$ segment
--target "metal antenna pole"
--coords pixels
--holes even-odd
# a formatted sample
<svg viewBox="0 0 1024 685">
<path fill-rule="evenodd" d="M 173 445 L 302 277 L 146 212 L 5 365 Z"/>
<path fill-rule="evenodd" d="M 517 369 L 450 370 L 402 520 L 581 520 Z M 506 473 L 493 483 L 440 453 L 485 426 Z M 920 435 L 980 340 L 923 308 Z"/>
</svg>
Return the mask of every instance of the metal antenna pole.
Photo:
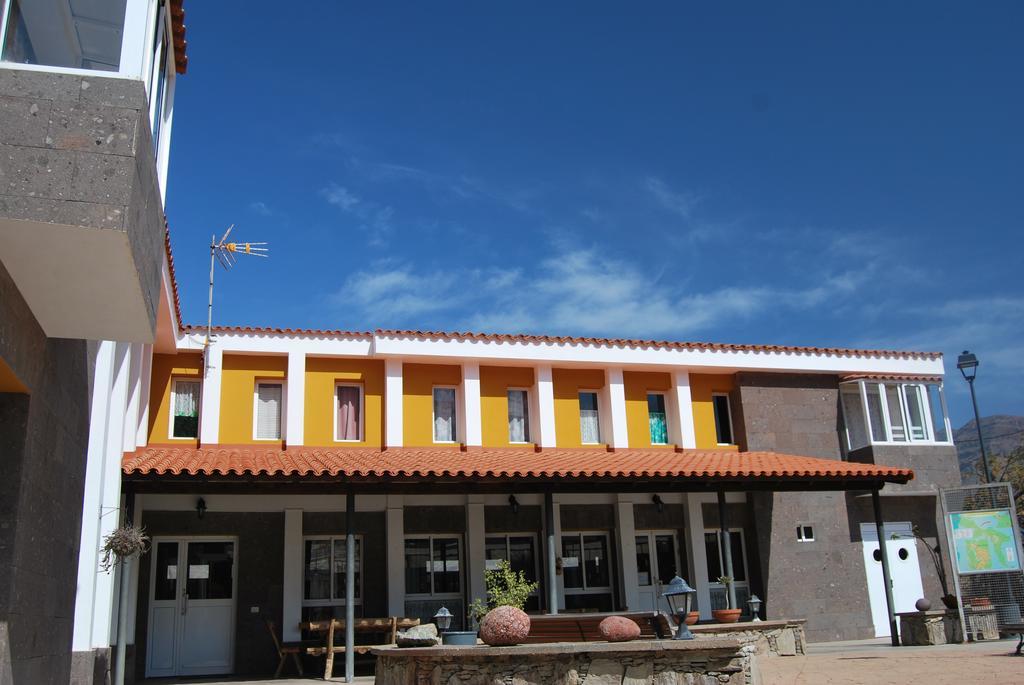
<svg viewBox="0 0 1024 685">
<path fill-rule="evenodd" d="M 209 289 L 208 302 L 208 320 L 207 333 L 204 348 L 204 367 L 208 358 L 207 351 L 211 343 L 212 329 L 212 311 L 214 286 L 215 256 L 217 243 L 215 234 L 211 237 L 210 252 Z"/>
</svg>

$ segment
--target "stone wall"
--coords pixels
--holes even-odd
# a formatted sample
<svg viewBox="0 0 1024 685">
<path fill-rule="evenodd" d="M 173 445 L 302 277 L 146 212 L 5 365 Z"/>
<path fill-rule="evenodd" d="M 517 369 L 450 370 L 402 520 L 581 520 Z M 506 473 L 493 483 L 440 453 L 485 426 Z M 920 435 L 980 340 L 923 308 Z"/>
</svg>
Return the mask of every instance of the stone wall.
<svg viewBox="0 0 1024 685">
<path fill-rule="evenodd" d="M 941 488 L 961 485 L 962 481 L 956 447 L 949 445 L 876 445 L 862 448 L 851 452 L 847 458 L 851 461 L 914 469 L 915 478 L 905 485 L 886 485 L 886 492 L 898 491 L 907 492 L 936 491 Z"/>
<path fill-rule="evenodd" d="M 668 685 L 739 685 L 750 681 L 750 660 L 742 651 L 739 641 L 733 639 L 710 638 L 688 641 L 639 641 L 624 643 L 560 643 L 498 648 L 484 647 L 384 648 L 373 651 L 377 658 L 376 685 L 403 685 L 426 683 L 441 685 L 491 685 L 495 683 L 518 685 Z"/>
</svg>

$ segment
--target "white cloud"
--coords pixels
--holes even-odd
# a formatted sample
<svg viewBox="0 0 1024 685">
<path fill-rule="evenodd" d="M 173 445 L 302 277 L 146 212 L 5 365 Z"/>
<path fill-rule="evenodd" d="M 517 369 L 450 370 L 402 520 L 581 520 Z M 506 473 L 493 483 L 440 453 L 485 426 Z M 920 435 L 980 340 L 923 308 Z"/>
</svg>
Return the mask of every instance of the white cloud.
<svg viewBox="0 0 1024 685">
<path fill-rule="evenodd" d="M 394 216 L 394 210 L 391 206 L 364 200 L 346 187 L 332 183 L 325 188 L 321 190 L 321 194 L 329 204 L 354 217 L 358 220 L 358 228 L 368 235 L 369 244 L 375 246 L 383 246 L 387 244 L 387 239 L 393 228 L 392 220 Z"/>
<path fill-rule="evenodd" d="M 327 202 L 338 207 L 344 211 L 348 212 L 353 210 L 360 202 L 360 198 L 346 188 L 336 184 L 332 184 L 326 188 L 322 192 Z"/>
<path fill-rule="evenodd" d="M 268 216 L 272 215 L 272 212 L 268 206 L 268 205 L 261 201 L 258 201 L 250 203 L 249 208 L 253 212 L 262 216 Z"/>
<path fill-rule="evenodd" d="M 662 180 L 654 176 L 644 179 L 644 187 L 658 202 L 664 209 L 684 219 L 689 219 L 698 200 L 696 196 L 690 193 L 674 191 Z"/>
</svg>

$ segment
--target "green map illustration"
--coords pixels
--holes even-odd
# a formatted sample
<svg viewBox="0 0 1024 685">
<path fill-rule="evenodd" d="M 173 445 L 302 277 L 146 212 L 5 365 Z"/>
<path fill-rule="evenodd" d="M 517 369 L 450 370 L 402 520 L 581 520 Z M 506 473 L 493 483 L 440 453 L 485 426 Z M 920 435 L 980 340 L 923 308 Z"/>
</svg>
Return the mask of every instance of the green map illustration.
<svg viewBox="0 0 1024 685">
<path fill-rule="evenodd" d="M 1011 571 L 1020 569 L 1013 524 L 1009 510 L 992 510 L 986 511 L 952 513 L 950 517 L 958 569 L 961 574 L 997 571 Z"/>
</svg>

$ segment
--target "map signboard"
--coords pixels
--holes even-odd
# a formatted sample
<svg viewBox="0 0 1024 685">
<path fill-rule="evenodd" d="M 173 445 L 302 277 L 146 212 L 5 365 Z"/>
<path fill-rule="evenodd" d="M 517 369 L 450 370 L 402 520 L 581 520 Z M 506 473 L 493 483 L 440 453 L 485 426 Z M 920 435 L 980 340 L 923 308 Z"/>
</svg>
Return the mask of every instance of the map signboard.
<svg viewBox="0 0 1024 685">
<path fill-rule="evenodd" d="M 980 511 L 958 512 L 949 514 L 950 523 L 955 552 L 958 574 L 966 574 L 1022 570 L 1018 556 L 1012 515 L 1010 509 L 996 509 Z"/>
</svg>

